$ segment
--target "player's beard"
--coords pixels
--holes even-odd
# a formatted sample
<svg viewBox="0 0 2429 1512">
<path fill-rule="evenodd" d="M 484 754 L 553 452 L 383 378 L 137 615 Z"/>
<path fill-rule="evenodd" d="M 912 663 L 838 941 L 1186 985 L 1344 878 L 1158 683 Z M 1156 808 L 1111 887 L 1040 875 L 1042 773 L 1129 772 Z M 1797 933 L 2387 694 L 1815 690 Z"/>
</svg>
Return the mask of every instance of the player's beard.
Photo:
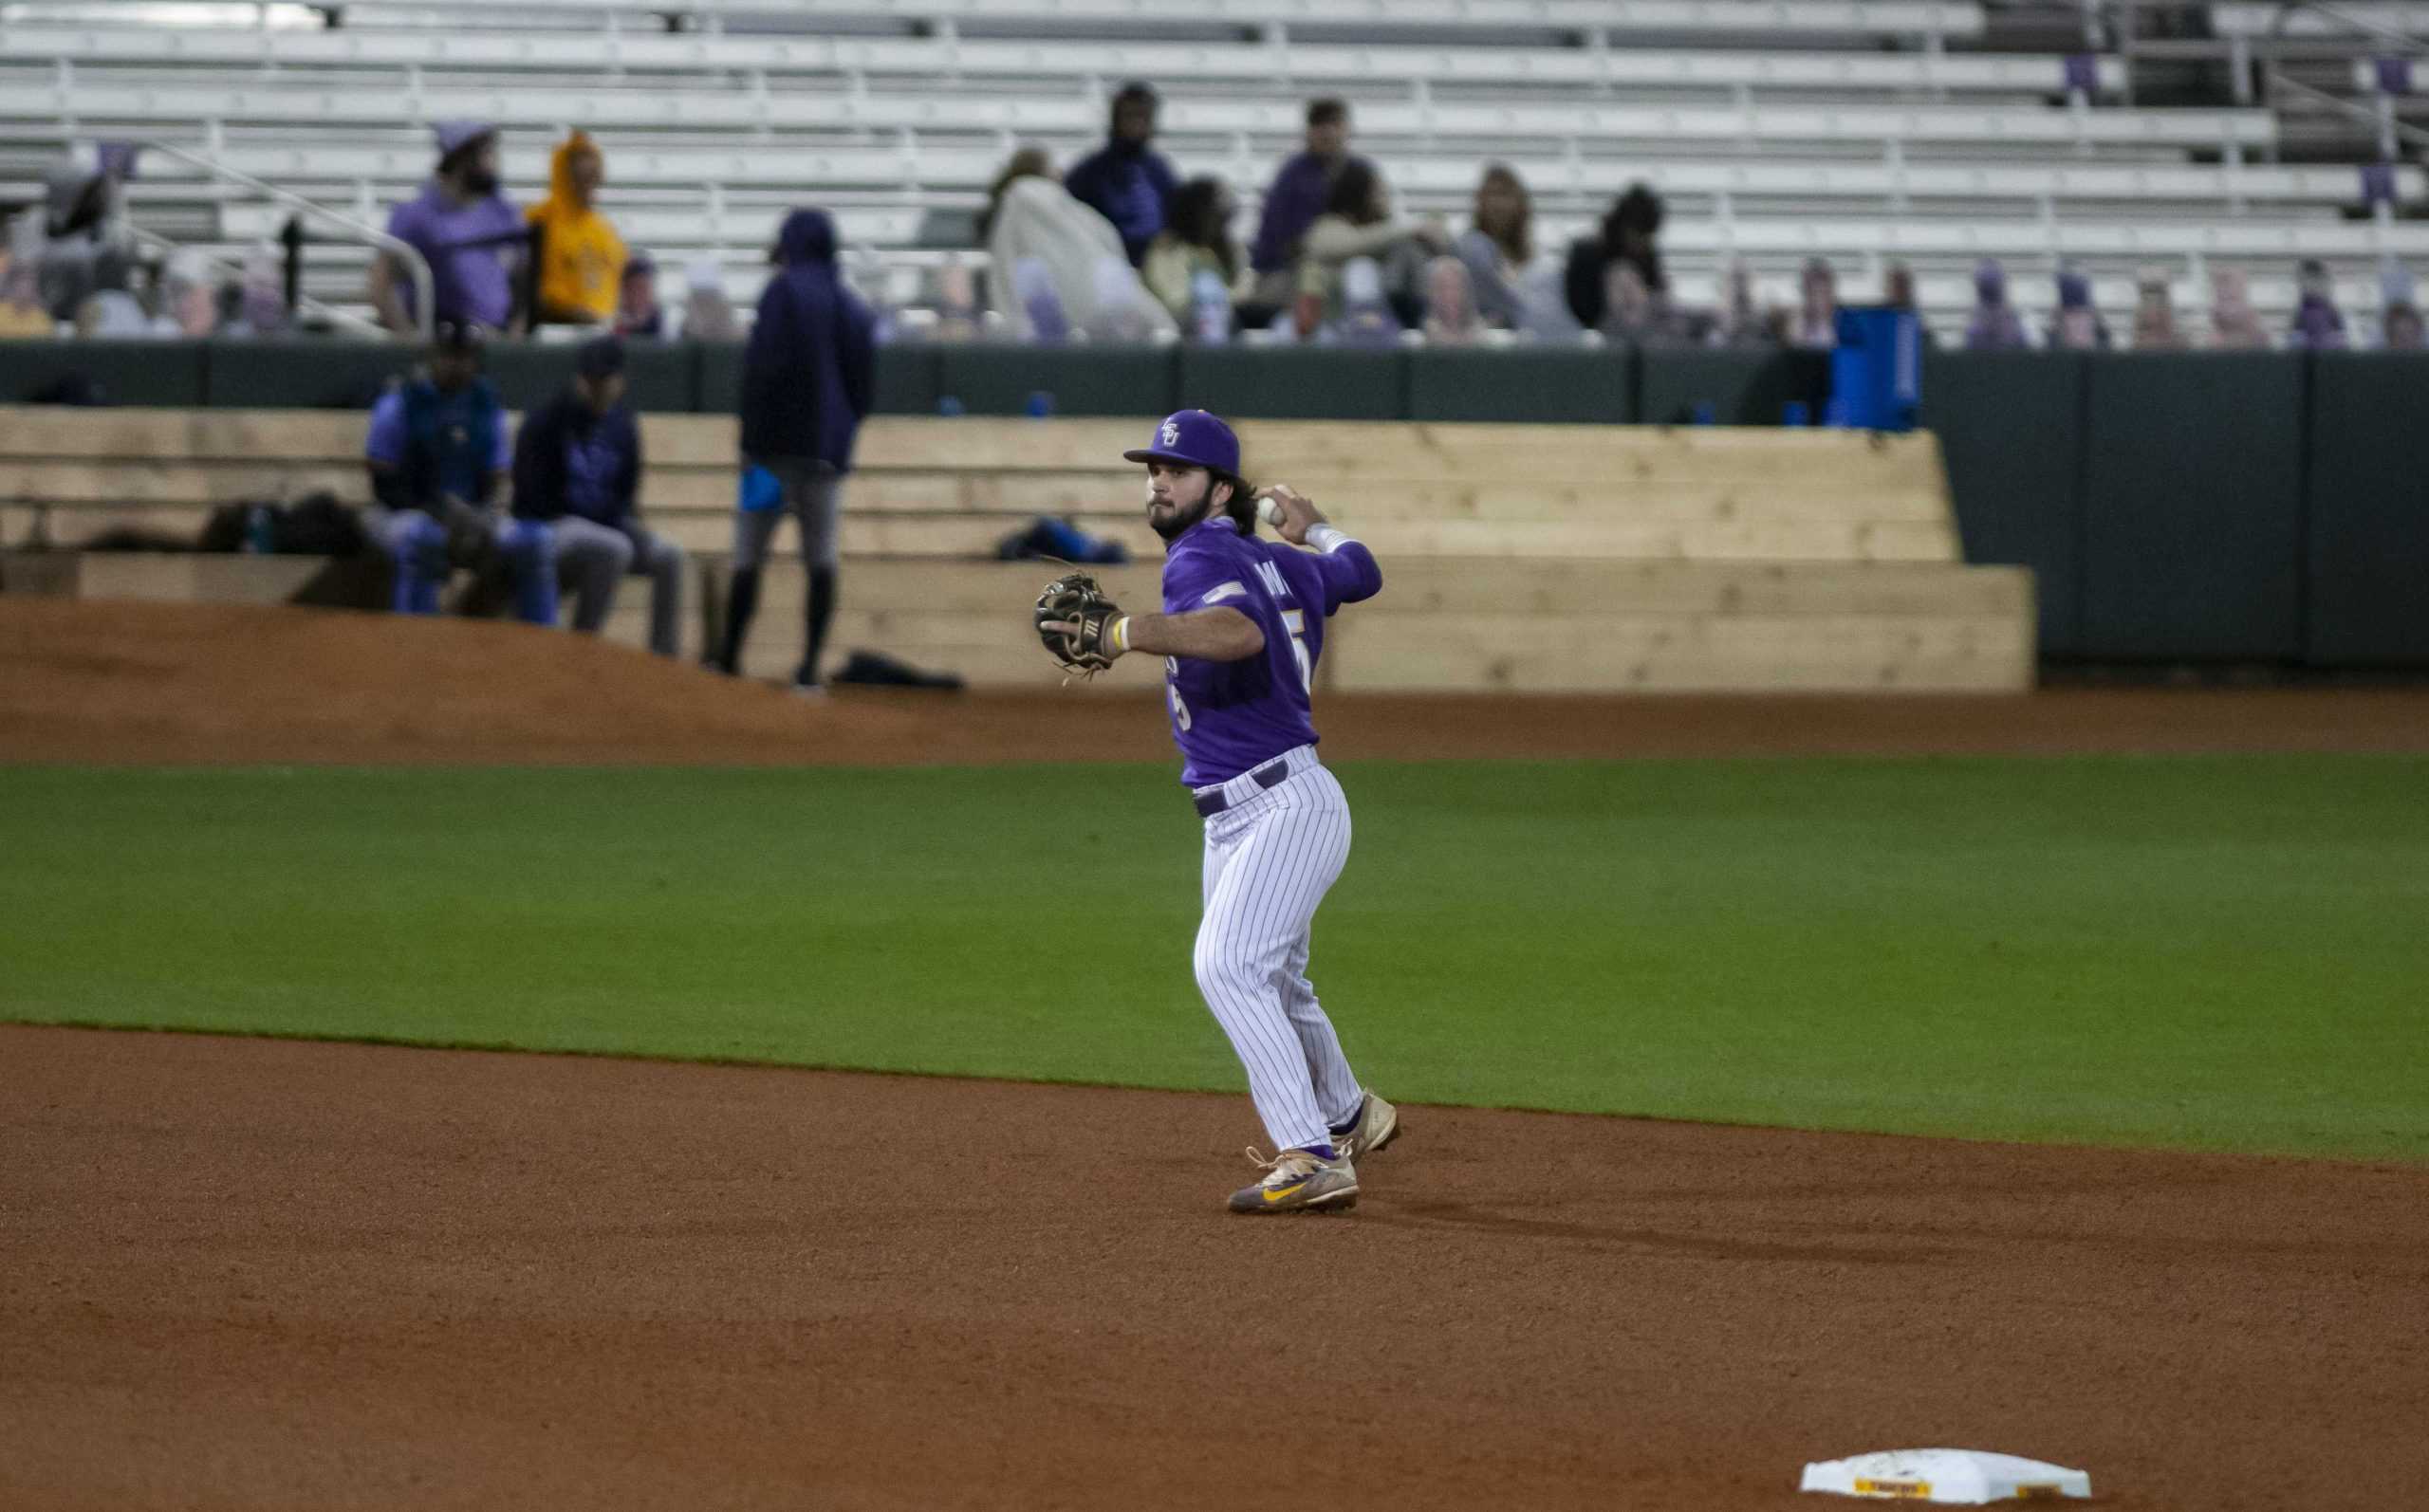
<svg viewBox="0 0 2429 1512">
<path fill-rule="evenodd" d="M 1211 507 L 1211 486 L 1195 507 L 1185 512 L 1176 513 L 1167 518 L 1157 514 L 1151 506 L 1149 520 L 1152 528 L 1168 544 L 1208 517 Z"/>
</svg>

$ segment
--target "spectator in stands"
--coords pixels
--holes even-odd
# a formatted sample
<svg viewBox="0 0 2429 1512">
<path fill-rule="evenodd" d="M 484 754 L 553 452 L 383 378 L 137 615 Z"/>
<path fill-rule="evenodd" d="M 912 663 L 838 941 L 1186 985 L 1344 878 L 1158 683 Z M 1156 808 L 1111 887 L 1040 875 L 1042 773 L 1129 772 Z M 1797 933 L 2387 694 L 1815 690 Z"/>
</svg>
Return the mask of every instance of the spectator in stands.
<svg viewBox="0 0 2429 1512">
<path fill-rule="evenodd" d="M 2062 265 L 2056 278 L 2057 310 L 2047 341 L 2051 350 L 2106 350 L 2111 344 L 2110 333 L 2095 305 L 2090 278 L 2070 265 Z"/>
<path fill-rule="evenodd" d="M 439 156 L 435 175 L 416 198 L 394 208 L 388 220 L 389 234 L 417 248 L 431 267 L 436 319 L 518 333 L 524 321 L 516 303 L 517 274 L 528 231 L 522 217 L 500 192 L 496 128 L 479 121 L 438 122 L 434 132 Z M 411 273 L 396 256 L 382 251 L 371 263 L 369 297 L 382 323 L 399 334 L 416 329 Z"/>
<path fill-rule="evenodd" d="M 1178 179 L 1170 162 L 1152 149 L 1159 101 L 1155 91 L 1143 82 L 1128 83 L 1113 98 L 1107 144 L 1070 169 L 1064 185 L 1076 199 L 1093 208 L 1117 229 L 1130 263 L 1141 264 L 1153 240 L 1164 229 Z"/>
<path fill-rule="evenodd" d="M 1402 221 L 1392 218 L 1389 192 L 1380 174 L 1363 158 L 1352 158 L 1334 178 L 1325 212 L 1307 229 L 1297 293 L 1321 304 L 1323 321 L 1336 321 L 1343 313 L 1341 274 L 1344 265 L 1355 258 L 1374 259 L 1381 275 L 1383 294 L 1403 328 L 1422 323 L 1424 266 L 1431 257 L 1450 251 L 1451 238 L 1437 221 Z"/>
<path fill-rule="evenodd" d="M 1936 335 L 1920 310 L 1915 276 L 1910 266 L 1902 261 L 1893 260 L 1886 265 L 1883 274 L 1882 306 L 1914 315 L 1920 342 L 1926 347 L 1937 346 Z"/>
<path fill-rule="evenodd" d="M 1789 345 L 1807 350 L 1829 350 L 1837 345 L 1837 314 L 1835 271 L 1826 260 L 1813 256 L 1805 262 L 1800 272 L 1800 301 L 1790 330 Z"/>
<path fill-rule="evenodd" d="M 25 225 L 40 233 L 27 236 L 16 251 L 33 265 L 38 301 L 53 321 L 76 320 L 83 304 L 97 293 L 127 290 L 135 260 L 135 245 L 118 175 L 93 148 L 79 148 L 46 171 L 45 202 L 39 212 L 28 211 Z"/>
<path fill-rule="evenodd" d="M 57 324 L 40 304 L 35 267 L 28 261 L 20 259 L 12 246 L 0 245 L 0 339 L 46 338 L 53 334 Z"/>
<path fill-rule="evenodd" d="M 1707 337 L 1712 344 L 1737 347 L 1758 347 L 1774 343 L 1771 323 L 1759 302 L 1753 271 L 1743 257 L 1733 259 L 1726 273 L 1722 306 L 1716 313 Z"/>
<path fill-rule="evenodd" d="M 2214 271 L 2212 282 L 2212 301 L 2213 346 L 2219 349 L 2268 349 L 2271 343 L 2250 299 L 2246 276 L 2240 268 L 2225 267 Z"/>
<path fill-rule="evenodd" d="M 834 225 L 824 211 L 793 211 L 780 230 L 775 270 L 762 293 L 745 354 L 740 413 L 745 481 L 736 516 L 726 622 L 709 665 L 738 675 L 745 638 L 756 608 L 763 562 L 785 512 L 796 516 L 807 582 L 805 653 L 792 685 L 804 693 L 821 693 L 820 659 L 836 596 L 840 557 L 837 537 L 841 482 L 850 468 L 858 429 L 874 402 L 875 315 L 838 276 Z"/>
<path fill-rule="evenodd" d="M 646 251 L 630 251 L 620 275 L 617 306 L 613 327 L 616 334 L 631 339 L 662 339 L 668 336 L 666 315 L 658 299 L 656 263 Z"/>
<path fill-rule="evenodd" d="M 2348 344 L 2345 320 L 2335 302 L 2333 280 L 2323 262 L 2307 258 L 2299 264 L 2297 276 L 2298 303 L 2290 329 L 2289 345 L 2298 348 L 2315 350 L 2343 349 Z"/>
<path fill-rule="evenodd" d="M 1618 258 L 1606 265 L 1603 322 L 1598 328 L 1607 341 L 1667 346 L 1687 340 L 1685 323 L 1670 305 L 1667 295 L 1648 287 L 1639 262 Z"/>
<path fill-rule="evenodd" d="M 508 415 L 493 387 L 481 375 L 484 333 L 474 326 L 440 322 L 424 369 L 383 394 L 372 412 L 365 448 L 375 502 L 365 526 L 395 563 L 394 607 L 399 613 L 436 614 L 442 588 L 454 566 L 493 569 L 501 549 L 519 584 L 518 606 L 526 620 L 552 623 L 553 596 L 538 592 L 538 532 L 500 525 L 491 507 L 495 491 L 510 462 Z"/>
<path fill-rule="evenodd" d="M 1349 152 L 1350 121 L 1347 104 L 1335 97 L 1313 100 L 1306 110 L 1304 150 L 1283 163 L 1265 194 L 1257 234 L 1251 249 L 1251 265 L 1257 281 L 1252 303 L 1268 311 L 1290 305 L 1298 292 L 1298 274 L 1307 232 L 1328 207 L 1335 177 L 1355 159 Z"/>
<path fill-rule="evenodd" d="M 726 342 L 742 341 L 744 335 L 739 316 L 725 291 L 723 268 L 714 257 L 701 254 L 686 264 L 686 297 L 678 334 L 685 340 Z"/>
<path fill-rule="evenodd" d="M 1987 258 L 1978 263 L 1975 274 L 1976 302 L 1963 341 L 1967 351 L 2026 350 L 2031 345 L 2030 335 L 2018 312 L 2008 303 L 2006 280 L 2002 265 L 1995 259 Z"/>
<path fill-rule="evenodd" d="M 288 323 L 288 311 L 286 299 L 283 258 L 273 245 L 263 241 L 248 251 L 243 261 L 232 317 L 221 327 L 220 335 L 234 338 L 272 337 L 284 331 Z"/>
<path fill-rule="evenodd" d="M 2409 302 L 2388 304 L 2382 315 L 2383 348 L 2392 351 L 2411 351 L 2422 349 L 2429 341 L 2424 341 L 2424 326 L 2422 313 Z"/>
<path fill-rule="evenodd" d="M 2409 270 L 2390 258 L 2383 265 L 2380 281 L 2382 299 L 2381 335 L 2383 347 L 2389 350 L 2414 350 L 2422 346 L 2422 318 L 2415 302 L 2414 282 Z"/>
<path fill-rule="evenodd" d="M 1173 334 L 1172 317 L 1148 294 L 1125 258 L 1119 234 L 1104 217 L 1071 196 L 1030 150 L 1024 150 L 1000 178 L 987 220 L 991 266 L 990 301 L 1021 341 L 1060 341 L 1076 329 L 1102 340 L 1135 340 Z"/>
<path fill-rule="evenodd" d="M 1016 184 L 1030 177 L 1054 178 L 1050 156 L 1041 147 L 1027 146 L 1016 150 L 990 186 L 985 203 L 976 219 L 976 234 L 982 246 L 989 242 L 1005 198 Z"/>
<path fill-rule="evenodd" d="M 529 266 L 533 268 L 536 287 L 531 303 L 534 323 L 604 325 L 613 322 L 619 304 L 619 281 L 627 260 L 624 245 L 611 223 L 596 208 L 597 192 L 603 179 L 603 157 L 593 138 L 577 129 L 552 151 L 549 195 L 526 212 L 530 230 Z"/>
<path fill-rule="evenodd" d="M 623 400 L 625 352 L 621 339 L 609 334 L 584 342 L 577 357 L 577 376 L 566 391 L 524 420 L 514 451 L 512 515 L 537 528 L 542 544 L 528 562 L 540 576 L 534 591 L 547 597 L 549 621 L 554 623 L 559 587 L 570 583 L 577 596 L 573 630 L 595 635 L 607 620 L 621 581 L 629 573 L 651 580 L 651 650 L 663 656 L 677 654 L 684 554 L 679 546 L 643 526 L 635 505 L 643 462 L 640 432 Z"/>
<path fill-rule="evenodd" d="M 1442 345 L 1471 344 L 1484 339 L 1486 326 L 1472 291 L 1471 273 L 1465 262 L 1456 255 L 1437 257 L 1426 268 L 1426 306 L 1423 329 L 1428 343 Z"/>
<path fill-rule="evenodd" d="M 1667 297 L 1668 286 L 1658 247 L 1658 239 L 1664 213 L 1662 202 L 1645 184 L 1633 184 L 1615 201 L 1596 234 L 1577 240 L 1568 250 L 1564 282 L 1570 309 L 1583 327 L 1595 328 L 1603 325 L 1609 285 L 1607 274 L 1611 264 L 1622 261 L 1633 266 L 1649 295 Z"/>
<path fill-rule="evenodd" d="M 1513 169 L 1498 163 L 1487 166 L 1475 193 L 1470 229 L 1458 236 L 1454 249 L 1467 268 L 1474 304 L 1483 320 L 1496 328 L 1516 329 L 1524 323 L 1526 312 L 1525 275 L 1533 259 L 1530 195 Z"/>
<path fill-rule="evenodd" d="M 2136 316 L 2132 332 L 2132 349 L 2138 351 L 2184 350 L 2189 344 L 2176 320 L 2170 281 L 2164 268 L 2145 267 L 2138 274 Z"/>
<path fill-rule="evenodd" d="M 168 258 L 162 267 L 162 305 L 159 322 L 165 335 L 194 339 L 212 337 L 219 324 L 219 286 L 205 257 L 196 249 L 181 248 Z"/>
<path fill-rule="evenodd" d="M 1141 265 L 1141 278 L 1149 291 L 1183 328 L 1203 339 L 1211 333 L 1199 327 L 1197 304 L 1201 275 L 1214 277 L 1224 292 L 1226 311 L 1251 292 L 1240 252 L 1228 230 L 1236 208 L 1228 186 L 1215 177 L 1202 175 L 1182 183 L 1172 197 L 1169 221 L 1151 245 Z"/>
</svg>

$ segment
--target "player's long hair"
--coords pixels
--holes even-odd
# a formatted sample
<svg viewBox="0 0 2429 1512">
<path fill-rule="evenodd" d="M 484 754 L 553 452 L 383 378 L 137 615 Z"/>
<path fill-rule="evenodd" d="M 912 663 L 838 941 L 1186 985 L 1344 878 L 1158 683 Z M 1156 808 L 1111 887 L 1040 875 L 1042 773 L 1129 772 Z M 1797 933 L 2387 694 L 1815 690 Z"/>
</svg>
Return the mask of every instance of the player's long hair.
<svg viewBox="0 0 2429 1512">
<path fill-rule="evenodd" d="M 1223 507 L 1223 511 L 1233 523 L 1244 537 L 1254 537 L 1258 521 L 1254 486 L 1238 474 L 1210 469 L 1209 483 L 1209 496 L 1217 486 L 1228 483 L 1233 491 Z"/>
</svg>

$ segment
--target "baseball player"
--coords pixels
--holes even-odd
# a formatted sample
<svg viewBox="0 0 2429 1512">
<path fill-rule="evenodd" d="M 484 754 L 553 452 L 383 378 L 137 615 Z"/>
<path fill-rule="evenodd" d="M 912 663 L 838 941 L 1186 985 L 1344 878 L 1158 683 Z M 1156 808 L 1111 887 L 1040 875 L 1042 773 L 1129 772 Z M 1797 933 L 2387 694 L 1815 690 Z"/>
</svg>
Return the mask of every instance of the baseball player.
<svg viewBox="0 0 2429 1512">
<path fill-rule="evenodd" d="M 1238 440 L 1218 416 L 1190 409 L 1165 418 L 1149 446 L 1122 455 L 1145 466 L 1148 521 L 1166 544 L 1161 614 L 1123 614 L 1082 574 L 1057 581 L 1039 600 L 1036 624 L 1048 648 L 1069 670 L 1093 672 L 1132 652 L 1164 656 L 1170 723 L 1204 829 L 1203 913 L 1193 958 L 1199 988 L 1247 1070 L 1252 1101 L 1278 1152 L 1270 1161 L 1250 1150 L 1265 1175 L 1229 1198 L 1231 1211 L 1265 1214 L 1352 1208 L 1360 1189 L 1352 1159 L 1381 1149 L 1399 1134 L 1396 1109 L 1362 1089 L 1307 976 L 1312 916 L 1347 858 L 1352 824 L 1341 785 L 1317 758 L 1309 694 L 1328 616 L 1379 591 L 1381 574 L 1368 548 L 1328 525 L 1309 501 L 1282 485 L 1257 493 L 1240 475 Z M 1259 515 L 1274 525 L 1289 547 L 1256 539 Z"/>
</svg>

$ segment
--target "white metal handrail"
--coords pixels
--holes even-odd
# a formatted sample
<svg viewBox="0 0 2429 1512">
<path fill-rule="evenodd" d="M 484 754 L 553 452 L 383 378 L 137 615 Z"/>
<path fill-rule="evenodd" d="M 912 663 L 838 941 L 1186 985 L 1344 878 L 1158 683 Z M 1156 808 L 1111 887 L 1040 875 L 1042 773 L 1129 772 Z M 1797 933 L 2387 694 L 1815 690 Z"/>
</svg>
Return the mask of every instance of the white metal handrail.
<svg viewBox="0 0 2429 1512">
<path fill-rule="evenodd" d="M 306 197 L 215 161 L 207 157 L 173 143 L 145 138 L 137 144 L 144 151 L 160 153 L 212 175 L 241 185 L 298 211 L 352 232 L 352 236 L 398 258 L 405 265 L 415 290 L 415 319 L 420 337 L 427 341 L 434 329 L 435 281 L 427 260 L 416 247 L 380 229 L 335 211 Z"/>
</svg>

